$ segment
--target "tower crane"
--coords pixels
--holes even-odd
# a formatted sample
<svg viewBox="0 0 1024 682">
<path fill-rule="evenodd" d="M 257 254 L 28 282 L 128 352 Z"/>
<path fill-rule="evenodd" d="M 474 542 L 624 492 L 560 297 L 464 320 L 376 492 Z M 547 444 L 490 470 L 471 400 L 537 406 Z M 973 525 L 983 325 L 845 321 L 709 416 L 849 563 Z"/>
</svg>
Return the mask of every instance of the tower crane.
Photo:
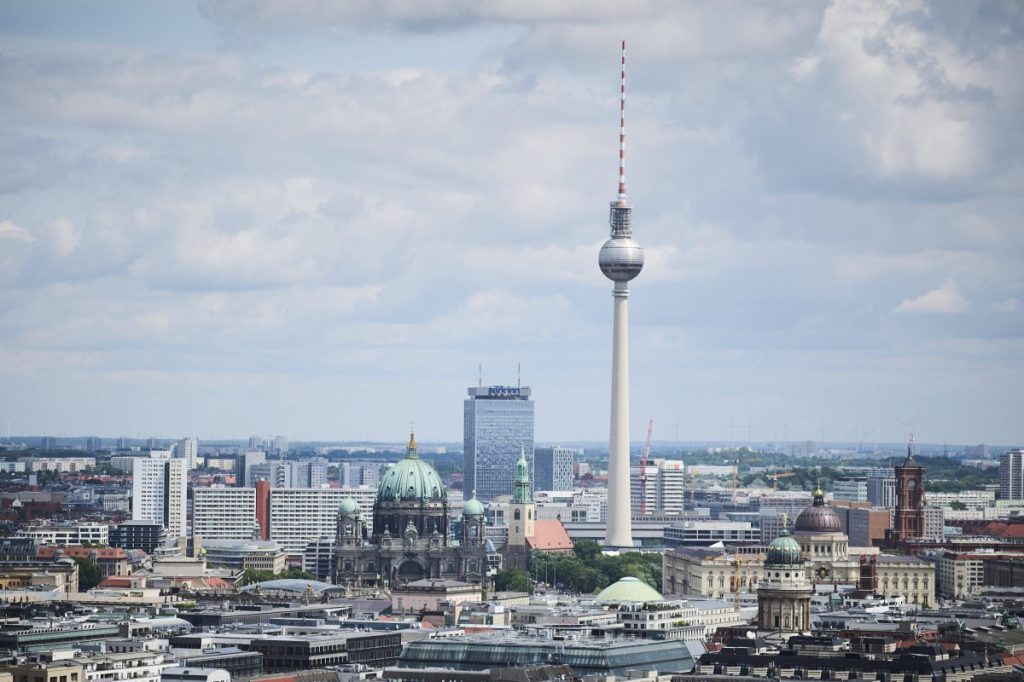
<svg viewBox="0 0 1024 682">
<path fill-rule="evenodd" d="M 786 472 L 780 473 L 769 474 L 765 476 L 772 481 L 772 491 L 773 493 L 777 492 L 777 483 L 778 479 L 796 476 L 795 472 Z"/>
<path fill-rule="evenodd" d="M 653 426 L 653 419 L 650 419 L 646 438 L 640 461 L 640 474 L 639 478 L 640 482 L 640 515 L 646 515 L 647 511 L 647 475 L 648 457 L 650 448 Z"/>
</svg>

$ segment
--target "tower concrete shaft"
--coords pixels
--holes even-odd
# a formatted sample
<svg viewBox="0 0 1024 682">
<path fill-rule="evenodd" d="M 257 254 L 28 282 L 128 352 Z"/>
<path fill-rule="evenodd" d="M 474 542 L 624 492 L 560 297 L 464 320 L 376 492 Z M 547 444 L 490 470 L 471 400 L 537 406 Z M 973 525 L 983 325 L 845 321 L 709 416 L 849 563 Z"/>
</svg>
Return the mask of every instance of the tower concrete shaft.
<svg viewBox="0 0 1024 682">
<path fill-rule="evenodd" d="M 616 282 L 613 291 L 613 329 L 611 403 L 610 418 L 608 504 L 606 547 L 633 547 L 631 516 L 629 403 L 628 328 L 628 282 Z"/>
</svg>

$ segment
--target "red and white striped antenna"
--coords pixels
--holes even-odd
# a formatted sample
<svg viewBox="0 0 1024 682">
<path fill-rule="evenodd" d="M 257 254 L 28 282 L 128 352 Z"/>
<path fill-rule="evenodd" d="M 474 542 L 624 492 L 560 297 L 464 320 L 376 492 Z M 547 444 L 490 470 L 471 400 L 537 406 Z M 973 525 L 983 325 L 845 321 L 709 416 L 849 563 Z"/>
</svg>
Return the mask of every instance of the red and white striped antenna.
<svg viewBox="0 0 1024 682">
<path fill-rule="evenodd" d="M 619 177 L 617 197 L 620 204 L 624 205 L 626 201 L 625 166 L 625 119 L 626 85 L 625 56 L 626 43 L 623 39 L 621 45 L 621 71 L 620 94 L 620 133 L 619 156 Z"/>
</svg>

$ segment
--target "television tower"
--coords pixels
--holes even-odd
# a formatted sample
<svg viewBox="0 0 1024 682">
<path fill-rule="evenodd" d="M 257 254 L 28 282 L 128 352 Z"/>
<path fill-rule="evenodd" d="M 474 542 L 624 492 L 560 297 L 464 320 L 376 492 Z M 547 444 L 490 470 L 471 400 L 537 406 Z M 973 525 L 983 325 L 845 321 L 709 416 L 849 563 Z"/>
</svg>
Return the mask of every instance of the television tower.
<svg viewBox="0 0 1024 682">
<path fill-rule="evenodd" d="M 640 273 L 644 261 L 642 249 L 632 237 L 631 222 L 631 208 L 627 200 L 625 180 L 625 41 L 622 41 L 620 100 L 619 163 L 618 193 L 610 205 L 610 237 L 601 248 L 598 261 L 602 273 L 613 282 L 613 336 L 609 458 L 607 531 L 605 546 L 611 548 L 633 548 L 631 520 L 629 412 L 628 325 L 628 283 Z"/>
</svg>

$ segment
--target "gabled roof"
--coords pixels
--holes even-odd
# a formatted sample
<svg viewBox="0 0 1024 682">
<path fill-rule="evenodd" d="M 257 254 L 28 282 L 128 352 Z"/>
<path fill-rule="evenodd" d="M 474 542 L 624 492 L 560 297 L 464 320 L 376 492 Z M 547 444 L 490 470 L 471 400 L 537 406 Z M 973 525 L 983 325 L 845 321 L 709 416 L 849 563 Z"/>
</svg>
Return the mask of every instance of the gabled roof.
<svg viewBox="0 0 1024 682">
<path fill-rule="evenodd" d="M 530 549 L 541 551 L 571 550 L 574 546 L 559 519 L 544 519 L 535 521 L 533 537 L 526 539 Z"/>
</svg>

